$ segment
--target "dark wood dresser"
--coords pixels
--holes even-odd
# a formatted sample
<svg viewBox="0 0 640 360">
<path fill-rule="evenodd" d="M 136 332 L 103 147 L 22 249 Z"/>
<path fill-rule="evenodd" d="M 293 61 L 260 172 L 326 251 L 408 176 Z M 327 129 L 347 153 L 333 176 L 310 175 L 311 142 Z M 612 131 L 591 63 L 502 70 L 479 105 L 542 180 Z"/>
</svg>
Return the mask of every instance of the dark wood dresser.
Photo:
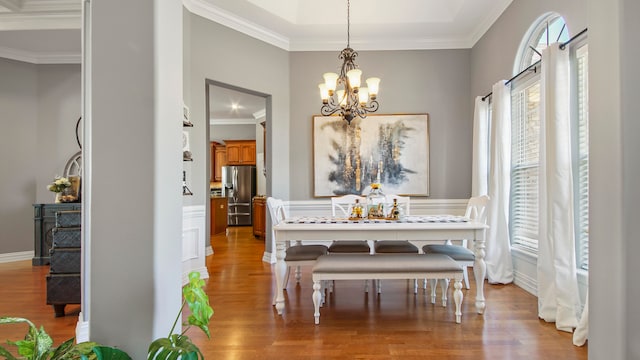
<svg viewBox="0 0 640 360">
<path fill-rule="evenodd" d="M 72 211 L 81 209 L 81 203 L 57 203 L 55 204 L 33 204 L 34 210 L 34 257 L 32 260 L 32 265 L 46 265 L 50 263 L 49 253 L 53 242 L 53 230 L 56 226 L 56 213 L 60 211 Z"/>
<path fill-rule="evenodd" d="M 47 289 L 46 300 L 48 304 L 53 306 L 56 317 L 65 316 L 64 309 L 67 304 L 80 304 L 81 299 L 81 210 L 70 210 L 68 211 L 58 211 L 55 215 L 55 226 L 52 230 L 52 245 L 49 252 L 50 256 L 50 271 L 46 278 Z"/>
</svg>

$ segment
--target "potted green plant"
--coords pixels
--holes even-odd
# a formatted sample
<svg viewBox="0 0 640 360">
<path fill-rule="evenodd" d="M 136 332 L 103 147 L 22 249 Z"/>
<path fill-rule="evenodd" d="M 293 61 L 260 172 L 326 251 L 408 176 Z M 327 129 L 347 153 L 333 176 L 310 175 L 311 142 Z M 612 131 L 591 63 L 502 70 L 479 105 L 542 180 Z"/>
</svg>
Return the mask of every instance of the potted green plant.
<svg viewBox="0 0 640 360">
<path fill-rule="evenodd" d="M 202 288 L 205 285 L 198 272 L 190 272 L 189 277 L 189 283 L 183 287 L 183 301 L 168 337 L 154 340 L 148 348 L 148 359 L 160 360 L 169 359 L 180 359 L 191 360 L 204 359 L 204 355 L 185 333 L 192 326 L 199 327 L 210 339 L 209 322 L 214 310 L 210 307 L 208 297 Z M 18 353 L 21 357 L 17 358 L 4 347 L 0 345 L 0 356 L 8 360 L 24 359 L 29 360 L 93 360 L 131 360 L 130 356 L 122 350 L 92 342 L 86 342 L 74 344 L 75 339 L 71 338 L 57 347 L 53 347 L 53 341 L 43 328 L 38 329 L 32 322 L 27 319 L 14 317 L 0 317 L 0 324 L 27 323 L 29 327 L 24 339 L 17 341 L 7 341 L 8 345 L 17 346 Z M 179 334 L 173 334 L 185 304 L 189 307 L 191 313 L 184 324 L 186 328 Z"/>
</svg>

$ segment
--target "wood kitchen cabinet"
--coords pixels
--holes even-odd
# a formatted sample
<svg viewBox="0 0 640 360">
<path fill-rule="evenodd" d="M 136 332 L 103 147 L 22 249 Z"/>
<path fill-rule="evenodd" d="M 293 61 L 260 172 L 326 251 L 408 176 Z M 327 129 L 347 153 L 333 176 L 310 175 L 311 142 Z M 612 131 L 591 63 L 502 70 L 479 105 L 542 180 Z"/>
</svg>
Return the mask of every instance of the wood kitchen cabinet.
<svg viewBox="0 0 640 360">
<path fill-rule="evenodd" d="M 257 238 L 265 239 L 266 217 L 266 200 L 264 196 L 257 196 L 253 198 L 253 235 Z"/>
<path fill-rule="evenodd" d="M 211 165 L 211 182 L 220 182 L 222 179 L 222 167 L 227 165 L 227 153 L 226 146 L 216 142 L 210 142 L 210 156 L 212 164 Z"/>
<path fill-rule="evenodd" d="M 256 140 L 225 140 L 226 150 L 226 155 L 227 165 L 256 165 Z"/>
<path fill-rule="evenodd" d="M 228 205 L 226 197 L 212 197 L 211 200 L 210 219 L 211 235 L 213 235 L 226 232 L 227 224 L 227 215 Z"/>
</svg>

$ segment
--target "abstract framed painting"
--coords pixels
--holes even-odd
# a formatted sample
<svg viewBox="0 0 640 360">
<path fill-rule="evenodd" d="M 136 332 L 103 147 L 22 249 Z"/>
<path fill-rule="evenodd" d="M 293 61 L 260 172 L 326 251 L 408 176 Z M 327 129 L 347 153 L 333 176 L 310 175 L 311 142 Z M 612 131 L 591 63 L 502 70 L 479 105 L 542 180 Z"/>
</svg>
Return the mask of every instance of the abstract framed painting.
<svg viewBox="0 0 640 360">
<path fill-rule="evenodd" d="M 397 115 L 368 115 L 365 119 L 355 118 L 349 126 L 340 116 L 313 116 L 314 197 L 328 197 L 349 194 L 367 194 L 372 183 L 380 183 L 384 193 L 412 196 L 429 196 L 429 133 L 428 114 L 401 114 Z"/>
</svg>

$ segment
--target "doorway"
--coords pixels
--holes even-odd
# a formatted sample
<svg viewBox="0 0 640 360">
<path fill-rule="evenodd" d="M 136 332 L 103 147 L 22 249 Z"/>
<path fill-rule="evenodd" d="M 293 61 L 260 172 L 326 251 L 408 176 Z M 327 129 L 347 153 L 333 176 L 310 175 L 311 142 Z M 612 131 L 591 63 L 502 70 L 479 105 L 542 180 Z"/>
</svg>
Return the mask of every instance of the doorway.
<svg viewBox="0 0 640 360">
<path fill-rule="evenodd" d="M 263 212 L 257 211 L 259 217 L 254 217 L 254 209 L 253 202 L 254 196 L 266 196 L 268 192 L 268 167 L 267 162 L 269 149 L 266 145 L 271 114 L 271 95 L 212 80 L 207 79 L 205 90 L 207 122 L 206 131 L 206 138 L 209 143 L 209 150 L 206 175 L 209 179 L 211 199 L 206 207 L 206 214 L 208 234 L 211 236 L 225 232 L 228 226 L 264 226 Z M 229 173 L 235 170 L 247 170 L 252 167 L 253 177 L 251 195 L 247 195 L 247 191 L 239 188 L 242 181 L 231 183 Z"/>
</svg>

